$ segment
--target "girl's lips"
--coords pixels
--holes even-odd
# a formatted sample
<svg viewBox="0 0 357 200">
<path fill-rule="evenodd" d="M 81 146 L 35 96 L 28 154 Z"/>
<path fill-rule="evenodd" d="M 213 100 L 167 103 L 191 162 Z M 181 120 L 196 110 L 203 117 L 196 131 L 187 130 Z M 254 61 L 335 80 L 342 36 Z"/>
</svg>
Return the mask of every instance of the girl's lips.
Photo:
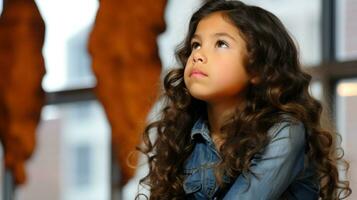
<svg viewBox="0 0 357 200">
<path fill-rule="evenodd" d="M 208 75 L 199 70 L 193 70 L 190 75 L 190 77 L 205 77 Z"/>
</svg>

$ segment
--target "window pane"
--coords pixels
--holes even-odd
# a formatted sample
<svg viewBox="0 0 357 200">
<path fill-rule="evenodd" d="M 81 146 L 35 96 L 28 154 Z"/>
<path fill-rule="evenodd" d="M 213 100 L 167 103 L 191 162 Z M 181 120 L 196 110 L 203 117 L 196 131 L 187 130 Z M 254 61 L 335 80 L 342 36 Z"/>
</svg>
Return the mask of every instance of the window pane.
<svg viewBox="0 0 357 200">
<path fill-rule="evenodd" d="M 44 55 L 46 68 L 47 72 L 45 76 L 42 84 L 45 91 L 57 91 L 69 89 L 88 87 L 93 87 L 95 84 L 95 78 L 92 73 L 91 68 L 91 64 L 89 55 L 87 51 L 87 42 L 89 34 L 95 18 L 98 7 L 98 0 L 79 0 L 73 1 L 69 0 L 53 1 L 47 1 L 35 0 L 38 6 L 46 25 L 46 31 L 45 42 L 43 51 Z"/>
<path fill-rule="evenodd" d="M 357 127 L 356 121 L 357 117 L 357 79 L 350 79 L 341 81 L 337 85 L 337 97 L 336 101 L 337 103 L 336 107 L 337 121 L 337 127 L 339 132 L 342 136 L 342 146 L 345 151 L 345 157 L 350 163 L 350 171 L 348 175 L 350 182 L 352 191 L 357 191 L 357 171 L 355 167 L 354 167 L 357 163 L 357 149 L 355 141 L 357 141 L 357 137 L 356 133 Z M 357 199 L 356 193 L 352 193 L 349 199 Z"/>
<path fill-rule="evenodd" d="M 37 199 L 66 200 L 89 199 L 87 200 L 109 199 L 110 187 L 110 129 L 105 116 L 103 109 L 99 103 L 95 101 L 82 102 L 47 106 L 43 108 L 40 125 L 38 129 L 36 149 L 31 160 L 27 163 L 28 175 L 28 183 L 22 187 L 18 188 L 16 195 L 18 200 Z"/>
<path fill-rule="evenodd" d="M 336 3 L 336 55 L 338 60 L 343 61 L 349 60 L 353 60 L 357 59 L 357 25 L 355 21 L 357 17 L 357 1 L 353 0 L 337 0 Z"/>
</svg>

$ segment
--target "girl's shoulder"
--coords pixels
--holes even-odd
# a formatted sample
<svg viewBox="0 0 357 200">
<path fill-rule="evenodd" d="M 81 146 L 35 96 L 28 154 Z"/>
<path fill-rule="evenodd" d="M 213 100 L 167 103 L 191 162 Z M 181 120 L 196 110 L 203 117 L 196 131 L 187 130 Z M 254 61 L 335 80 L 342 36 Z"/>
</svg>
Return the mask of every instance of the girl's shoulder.
<svg viewBox="0 0 357 200">
<path fill-rule="evenodd" d="M 301 121 L 296 119 L 290 115 L 288 114 L 284 114 L 282 119 L 280 122 L 276 123 L 268 130 L 268 134 L 271 139 L 271 142 L 278 140 L 284 139 L 286 143 L 291 145 L 292 144 L 299 145 L 304 143 L 306 135 L 306 129 L 304 125 Z"/>
</svg>

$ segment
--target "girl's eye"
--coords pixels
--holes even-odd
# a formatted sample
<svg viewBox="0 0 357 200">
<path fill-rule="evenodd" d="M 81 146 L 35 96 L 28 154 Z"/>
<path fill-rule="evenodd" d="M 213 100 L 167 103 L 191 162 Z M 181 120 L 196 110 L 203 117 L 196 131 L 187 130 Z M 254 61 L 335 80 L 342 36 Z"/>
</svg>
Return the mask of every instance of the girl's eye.
<svg viewBox="0 0 357 200">
<path fill-rule="evenodd" d="M 228 46 L 228 45 L 225 41 L 221 40 L 219 40 L 216 42 L 216 46 L 220 48 L 227 48 Z"/>
<path fill-rule="evenodd" d="M 191 48 L 192 50 L 197 49 L 201 46 L 200 45 L 198 42 L 192 42 L 191 44 Z"/>
</svg>

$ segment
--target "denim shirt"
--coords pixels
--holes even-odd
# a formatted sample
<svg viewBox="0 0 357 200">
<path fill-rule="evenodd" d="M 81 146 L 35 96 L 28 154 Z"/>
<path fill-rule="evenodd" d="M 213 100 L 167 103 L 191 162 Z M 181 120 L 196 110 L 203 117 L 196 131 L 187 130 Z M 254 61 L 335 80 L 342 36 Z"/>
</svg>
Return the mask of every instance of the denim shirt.
<svg viewBox="0 0 357 200">
<path fill-rule="evenodd" d="M 303 123 L 280 122 L 269 129 L 270 142 L 266 147 L 253 156 L 249 172 L 240 175 L 234 180 L 232 180 L 230 188 L 222 195 L 219 188 L 216 183 L 213 169 L 215 164 L 220 161 L 221 158 L 217 151 L 213 142 L 210 137 L 208 126 L 206 121 L 199 119 L 194 125 L 191 132 L 191 137 L 195 145 L 192 153 L 185 162 L 184 167 L 185 178 L 183 183 L 183 187 L 187 197 L 186 199 L 207 200 L 215 199 L 234 200 L 273 200 L 282 199 L 313 200 L 318 199 L 319 191 L 319 185 L 318 181 L 314 175 L 314 171 L 307 161 L 307 156 L 305 153 L 305 129 Z"/>
</svg>

